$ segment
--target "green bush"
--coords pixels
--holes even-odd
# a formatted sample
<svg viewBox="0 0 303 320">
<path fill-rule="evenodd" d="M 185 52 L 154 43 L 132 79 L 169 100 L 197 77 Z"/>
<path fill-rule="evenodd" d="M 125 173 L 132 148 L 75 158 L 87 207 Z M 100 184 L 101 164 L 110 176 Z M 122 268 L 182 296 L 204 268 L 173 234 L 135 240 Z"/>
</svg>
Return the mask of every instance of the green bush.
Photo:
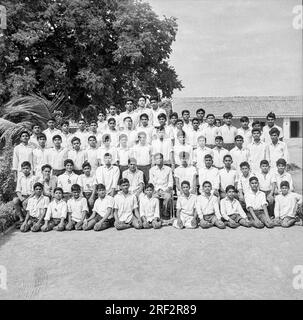
<svg viewBox="0 0 303 320">
<path fill-rule="evenodd" d="M 0 203 L 0 233 L 4 232 L 7 229 L 14 224 L 15 220 L 14 209 L 12 201 L 11 202 L 5 203 Z"/>
</svg>

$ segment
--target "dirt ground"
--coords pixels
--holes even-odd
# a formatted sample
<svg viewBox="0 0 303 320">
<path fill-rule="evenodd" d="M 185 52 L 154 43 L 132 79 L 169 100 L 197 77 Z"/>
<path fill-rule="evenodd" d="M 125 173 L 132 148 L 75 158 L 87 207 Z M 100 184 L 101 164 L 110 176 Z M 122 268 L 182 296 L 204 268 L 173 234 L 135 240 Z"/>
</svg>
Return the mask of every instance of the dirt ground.
<svg viewBox="0 0 303 320">
<path fill-rule="evenodd" d="M 235 230 L 222 230 L 214 229 L 178 230 L 168 227 L 157 230 L 133 230 L 117 231 L 112 229 L 101 232 L 52 232 L 45 234 L 21 234 L 19 230 L 0 238 L 0 265 L 5 266 L 7 270 L 7 290 L 0 289 L 0 300 L 5 299 L 150 299 L 303 299 L 303 289 L 295 290 L 293 284 L 294 275 L 293 268 L 297 265 L 303 265 L 303 248 L 302 235 L 303 227 L 297 226 L 287 230 L 279 228 L 261 230 L 240 228 Z"/>
</svg>

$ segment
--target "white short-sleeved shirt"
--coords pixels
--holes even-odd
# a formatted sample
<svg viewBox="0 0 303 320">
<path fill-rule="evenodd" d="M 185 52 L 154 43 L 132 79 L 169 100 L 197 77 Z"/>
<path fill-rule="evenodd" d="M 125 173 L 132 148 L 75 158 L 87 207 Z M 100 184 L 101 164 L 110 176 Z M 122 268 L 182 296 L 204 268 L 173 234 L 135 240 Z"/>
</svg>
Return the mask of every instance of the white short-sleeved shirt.
<svg viewBox="0 0 303 320">
<path fill-rule="evenodd" d="M 255 173 L 255 176 L 258 178 L 259 182 L 259 189 L 262 191 L 271 191 L 274 183 L 276 183 L 276 179 L 274 170 L 270 170 L 267 174 L 264 174 L 259 171 L 260 172 Z"/>
<path fill-rule="evenodd" d="M 293 180 L 291 174 L 287 172 L 284 172 L 282 175 L 277 172 L 276 171 L 275 176 L 278 192 L 282 191 L 281 190 L 280 185 L 282 181 L 287 181 L 289 184 L 291 193 L 294 190 Z"/>
<path fill-rule="evenodd" d="M 162 140 L 158 139 L 152 141 L 152 154 L 153 156 L 158 153 L 164 154 L 163 155 L 163 159 L 165 162 L 169 162 L 170 160 L 170 155 L 173 150 L 172 143 L 171 139 L 167 138 Z"/>
<path fill-rule="evenodd" d="M 136 133 L 137 131 L 137 135 L 138 137 L 139 133 L 144 132 L 146 135 L 146 140 L 147 144 L 149 144 L 150 145 L 152 141 L 152 137 L 153 129 L 155 129 L 151 126 L 150 126 L 142 127 L 144 126 L 139 126 L 138 128 L 137 126 Z"/>
<path fill-rule="evenodd" d="M 43 165 L 48 164 L 50 163 L 50 159 L 49 154 L 50 149 L 42 148 L 39 145 L 37 148 L 33 150 L 33 168 L 35 172 L 35 175 L 40 175 L 41 173 L 41 169 Z"/>
<path fill-rule="evenodd" d="M 119 123 L 120 121 L 119 127 L 122 129 L 124 129 L 124 120 L 126 117 L 130 117 L 132 119 L 133 127 L 135 126 L 137 117 L 137 113 L 133 111 L 129 112 L 127 111 L 125 111 L 120 114 L 120 119 Z"/>
<path fill-rule="evenodd" d="M 13 159 L 12 170 L 17 170 L 15 171 L 21 172 L 21 165 L 24 161 L 28 161 L 31 165 L 33 170 L 33 152 L 34 148 L 30 145 L 26 145 L 22 143 L 20 143 L 20 144 L 14 147 L 13 154 Z"/>
<path fill-rule="evenodd" d="M 248 162 L 248 158 L 249 154 L 248 150 L 244 148 L 240 149 L 236 146 L 234 148 L 230 150 L 230 155 L 232 156 L 233 164 L 232 164 L 236 169 L 239 174 L 240 171 L 240 164 L 243 162 Z"/>
<path fill-rule="evenodd" d="M 91 166 L 91 170 L 92 174 L 94 174 L 98 166 L 98 148 L 94 148 L 88 147 L 86 150 L 87 157 L 87 161 L 89 162 Z"/>
<path fill-rule="evenodd" d="M 74 133 L 74 137 L 76 137 L 80 139 L 81 145 L 81 149 L 83 150 L 87 148 L 88 146 L 88 137 L 92 134 L 87 131 L 82 131 L 78 130 Z"/>
<path fill-rule="evenodd" d="M 195 167 L 191 166 L 183 167 L 184 166 L 180 166 L 176 168 L 174 173 L 175 177 L 179 179 L 180 186 L 180 188 L 183 181 L 188 181 L 190 184 L 190 189 L 194 188 L 193 187 L 193 182 L 195 178 L 197 175 L 197 171 Z M 178 195 L 180 192 L 178 189 L 177 191 Z"/>
<path fill-rule="evenodd" d="M 95 176 L 91 174 L 90 176 L 86 176 L 85 174 L 82 174 L 78 176 L 77 180 L 77 184 L 79 184 L 83 192 L 92 192 L 95 180 Z"/>
<path fill-rule="evenodd" d="M 150 165 L 151 163 L 151 146 L 147 145 L 143 145 L 137 144 L 132 148 L 131 153 L 132 157 L 136 159 L 137 161 L 137 165 L 139 166 L 143 166 Z"/>
<path fill-rule="evenodd" d="M 119 164 L 121 166 L 127 166 L 128 164 L 128 160 L 130 159 L 131 155 L 131 149 L 127 147 L 128 148 L 119 147 L 118 149 L 117 147 L 117 152 Z"/>
<path fill-rule="evenodd" d="M 261 140 L 265 142 L 266 144 L 270 144 L 271 142 L 271 140 L 269 132 L 272 128 L 277 128 L 280 132 L 279 138 L 283 138 L 284 137 L 282 128 L 276 125 L 275 125 L 272 127 L 270 129 L 268 125 L 266 125 L 263 127 L 263 131 L 261 136 Z"/>
<path fill-rule="evenodd" d="M 251 130 L 253 129 L 249 128 L 246 130 L 245 130 L 242 128 L 238 128 L 237 133 L 237 135 L 239 135 L 243 137 L 243 148 L 246 148 L 248 144 L 250 144 L 252 141 L 252 134 Z"/>
<path fill-rule="evenodd" d="M 231 127 L 225 124 L 220 127 L 220 134 L 223 138 L 224 143 L 234 143 L 235 141 L 235 136 L 236 136 L 238 131 L 237 128 L 231 125 Z"/>
<path fill-rule="evenodd" d="M 87 159 L 87 155 L 86 150 L 81 150 L 77 151 L 75 150 L 71 150 L 69 151 L 68 152 L 68 159 L 69 159 L 73 160 L 74 164 L 74 169 L 77 170 L 82 170 L 82 166 L 83 164 Z"/>
<path fill-rule="evenodd" d="M 229 151 L 227 149 L 223 148 L 220 149 L 216 147 L 212 149 L 213 151 L 213 165 L 219 168 L 222 167 L 224 167 L 223 159 L 225 155 L 229 154 Z"/>
<path fill-rule="evenodd" d="M 247 218 L 247 217 L 244 211 L 241 206 L 240 202 L 236 199 L 232 199 L 234 200 L 232 202 L 227 196 L 220 201 L 221 214 L 222 216 L 225 220 L 229 220 L 229 216 L 235 214 L 239 214 L 243 219 Z"/>
<path fill-rule="evenodd" d="M 31 175 L 25 176 L 21 171 L 18 176 L 16 188 L 16 192 L 20 192 L 22 196 L 23 195 L 30 195 L 33 191 L 33 187 L 36 181 L 37 177 L 33 175 L 29 174 Z"/>
<path fill-rule="evenodd" d="M 138 204 L 136 196 L 130 193 L 126 194 L 120 191 L 114 198 L 114 209 L 118 209 L 118 213 L 117 213 L 119 221 L 125 222 L 126 223 L 130 223 L 133 217 L 133 210 L 138 208 Z"/>
<path fill-rule="evenodd" d="M 215 145 L 215 137 L 220 135 L 220 128 L 216 126 L 211 126 L 207 125 L 202 131 L 202 135 L 205 136 L 206 140 L 206 144 L 211 145 Z"/>
<path fill-rule="evenodd" d="M 233 169 L 232 169 L 228 171 L 226 170 L 228 169 L 224 168 L 220 170 L 219 169 L 219 174 L 220 188 L 222 191 L 226 191 L 225 190 L 228 185 L 233 185 L 234 187 L 237 181 L 237 171 Z"/>
<path fill-rule="evenodd" d="M 50 177 L 49 181 L 46 181 L 41 175 L 36 177 L 36 182 L 38 182 L 42 184 L 43 186 L 43 194 L 47 196 L 52 196 L 52 193 L 57 186 L 58 179 L 56 176 L 52 175 Z"/>
<path fill-rule="evenodd" d="M 189 216 L 193 216 L 194 215 L 194 211 L 196 208 L 197 196 L 193 194 L 189 194 L 189 195 L 187 198 L 185 195 L 181 195 L 178 197 L 176 206 L 177 210 L 181 210 L 181 215 Z"/>
<path fill-rule="evenodd" d="M 150 169 L 149 174 L 150 179 L 149 182 L 153 184 L 155 188 L 155 191 L 159 191 L 160 189 L 164 191 L 168 189 L 169 188 L 173 188 L 173 177 L 171 168 L 167 166 L 163 165 L 161 169 L 156 165 Z"/>
<path fill-rule="evenodd" d="M 160 115 L 162 113 L 166 114 L 166 113 L 165 109 L 159 107 L 159 108 L 155 110 L 153 109 L 151 109 L 153 117 L 152 115 L 152 123 L 153 127 L 156 127 L 160 125 L 158 119 L 158 115 Z"/>
<path fill-rule="evenodd" d="M 204 160 L 205 155 L 210 154 L 213 158 L 213 153 L 212 149 L 211 149 L 207 147 L 201 148 L 199 145 L 194 151 L 193 156 L 193 160 L 196 164 L 196 166 L 198 169 L 205 168 L 205 158 Z"/>
<path fill-rule="evenodd" d="M 38 198 L 35 196 L 29 198 L 27 206 L 26 211 L 28 211 L 31 217 L 38 218 L 40 217 L 40 214 L 42 210 L 47 209 L 49 202 L 49 198 L 43 195 Z"/>
<path fill-rule="evenodd" d="M 120 132 L 119 136 L 124 135 L 128 136 L 127 137 L 127 146 L 130 148 L 136 145 L 138 139 L 137 132 L 136 130 L 129 130 L 125 129 L 121 131 Z"/>
<path fill-rule="evenodd" d="M 72 147 L 71 141 L 74 136 L 72 133 L 64 134 L 66 133 L 61 132 L 60 135 L 62 139 L 62 141 L 61 145 L 64 149 L 65 148 L 71 149 Z"/>
<path fill-rule="evenodd" d="M 71 193 L 71 187 L 72 185 L 77 183 L 78 175 L 77 175 L 74 173 L 69 174 L 66 172 L 58 176 L 58 179 L 57 186 L 62 188 L 64 193 Z"/>
<path fill-rule="evenodd" d="M 72 221 L 79 222 L 82 220 L 84 212 L 88 212 L 87 200 L 83 197 L 79 197 L 78 199 L 72 198 L 67 201 L 67 209 L 71 214 Z"/>
<path fill-rule="evenodd" d="M 290 217 L 295 217 L 296 213 L 296 205 L 298 204 L 302 204 L 302 196 L 296 193 L 290 192 L 285 196 L 281 194 L 276 196 L 275 201 L 275 206 L 274 213 L 276 218 L 280 218 L 282 219 L 287 216 Z"/>
<path fill-rule="evenodd" d="M 238 178 L 238 190 L 242 190 L 243 194 L 245 194 L 250 191 L 251 191 L 250 185 L 249 183 L 249 179 L 254 176 L 256 176 L 252 173 L 248 174 L 248 175 L 246 178 L 241 172 Z"/>
<path fill-rule="evenodd" d="M 182 145 L 180 144 L 176 144 L 173 149 L 174 150 L 174 154 L 175 164 L 177 165 L 181 165 L 180 154 L 181 152 L 185 152 L 189 154 L 188 164 L 191 165 L 193 161 L 193 147 L 190 145 L 186 144 Z"/>
<path fill-rule="evenodd" d="M 118 152 L 116 147 L 114 146 L 109 147 L 111 148 L 106 148 L 103 146 L 101 146 L 98 150 L 97 156 L 102 165 L 104 165 L 104 155 L 107 153 L 111 154 L 112 158 L 112 164 L 115 164 L 117 162 L 118 158 Z"/>
<path fill-rule="evenodd" d="M 64 162 L 67 158 L 68 153 L 69 149 L 67 148 L 63 148 L 57 149 L 54 147 L 49 149 L 49 164 L 51 165 L 52 169 L 59 170 L 63 170 L 64 168 Z"/>
<path fill-rule="evenodd" d="M 254 142 L 250 143 L 247 147 L 249 153 L 248 154 L 249 163 L 252 170 L 252 172 L 258 172 L 259 169 L 260 171 L 260 162 L 263 160 L 268 160 L 269 158 L 269 154 L 268 145 L 261 141 L 258 143 Z"/>
<path fill-rule="evenodd" d="M 276 161 L 281 158 L 285 160 L 287 163 L 289 160 L 289 155 L 287 145 L 286 143 L 282 141 L 278 141 L 276 145 L 275 145 L 272 143 L 271 142 L 268 146 L 269 152 L 269 161 L 272 168 L 275 168 L 276 166 Z"/>
<path fill-rule="evenodd" d="M 94 184 L 100 184 L 100 183 L 104 185 L 106 189 L 106 192 L 109 193 L 113 190 L 111 189 L 117 189 L 118 182 L 120 174 L 120 171 L 118 167 L 113 165 L 109 167 L 105 166 L 101 166 L 97 168 L 95 176 L 95 180 Z"/>
<path fill-rule="evenodd" d="M 218 199 L 215 195 L 211 194 L 208 198 L 202 191 L 202 194 L 197 197 L 196 207 L 198 216 L 201 218 L 206 215 L 215 214 L 218 219 L 221 219 L 220 209 L 219 208 Z"/>
<path fill-rule="evenodd" d="M 109 135 L 111 140 L 109 141 L 111 141 L 110 145 L 113 147 L 118 147 L 119 143 L 119 141 L 120 131 L 116 130 L 111 130 L 109 129 L 105 131 L 102 136 L 102 140 L 105 135 Z"/>
<path fill-rule="evenodd" d="M 67 215 L 67 204 L 63 199 L 59 201 L 58 202 L 55 198 L 52 202 L 50 202 L 47 208 L 47 210 L 46 215 L 44 219 L 45 221 L 49 221 L 51 219 L 62 219 L 62 218 L 66 219 Z"/>
<path fill-rule="evenodd" d="M 200 192 L 202 193 L 203 184 L 206 180 L 207 181 L 211 182 L 212 186 L 212 189 L 219 189 L 219 171 L 217 168 L 213 167 L 207 168 L 206 167 L 203 169 L 199 169 L 198 173 L 199 179 Z"/>
<path fill-rule="evenodd" d="M 262 206 L 265 205 L 267 206 L 267 203 L 265 193 L 259 190 L 256 193 L 251 190 L 251 191 L 246 193 L 244 197 L 245 199 L 246 206 L 247 208 L 251 207 L 254 210 L 261 210 L 263 209 Z"/>
<path fill-rule="evenodd" d="M 106 195 L 102 200 L 100 197 L 95 201 L 93 209 L 96 213 L 102 217 L 104 217 L 107 213 L 109 208 L 113 209 L 114 207 L 114 198 L 108 195 Z M 108 217 L 108 219 L 109 219 L 113 218 L 113 214 L 111 211 L 111 213 Z"/>
<path fill-rule="evenodd" d="M 137 169 L 134 173 L 128 169 L 123 172 L 122 177 L 128 179 L 130 184 L 129 188 L 129 192 L 132 193 L 133 193 L 137 192 L 140 187 L 140 185 L 144 184 L 143 176 L 143 172 L 142 171 Z"/>
<path fill-rule="evenodd" d="M 37 140 L 37 135 L 33 134 L 30 136 L 29 142 L 28 140 L 28 144 L 34 148 L 38 148 L 39 147 L 38 138 Z"/>
<path fill-rule="evenodd" d="M 148 222 L 150 222 L 156 218 L 160 218 L 159 209 L 159 201 L 156 197 L 148 198 L 145 193 L 141 193 L 139 197 L 139 207 L 140 217 L 141 217 L 145 216 Z"/>
<path fill-rule="evenodd" d="M 46 148 L 52 148 L 54 146 L 53 141 L 54 140 L 52 140 L 55 135 L 60 135 L 61 137 L 62 133 L 60 130 L 59 130 L 55 128 L 52 130 L 49 128 L 48 128 L 42 132 L 46 135 L 47 140 L 46 141 Z"/>
<path fill-rule="evenodd" d="M 142 108 L 138 107 L 138 108 L 135 112 L 136 117 L 134 125 L 135 127 L 139 127 L 138 126 L 140 122 L 140 116 L 145 113 L 146 114 L 148 115 L 148 120 L 151 125 L 153 122 L 153 114 L 151 109 L 149 108 L 144 108 L 146 107 Z"/>
<path fill-rule="evenodd" d="M 197 130 L 192 129 L 187 131 L 187 143 L 193 147 L 195 149 L 197 147 L 198 143 L 198 137 L 202 135 L 202 130 L 199 129 Z"/>
</svg>

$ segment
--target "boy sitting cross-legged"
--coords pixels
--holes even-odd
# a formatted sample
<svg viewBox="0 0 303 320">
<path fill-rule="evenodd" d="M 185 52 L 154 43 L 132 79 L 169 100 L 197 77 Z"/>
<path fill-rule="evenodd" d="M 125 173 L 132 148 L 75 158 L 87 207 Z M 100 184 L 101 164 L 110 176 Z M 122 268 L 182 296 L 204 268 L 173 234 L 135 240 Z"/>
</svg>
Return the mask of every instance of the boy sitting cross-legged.
<svg viewBox="0 0 303 320">
<path fill-rule="evenodd" d="M 274 211 L 275 217 L 274 222 L 275 226 L 281 226 L 286 228 L 294 225 L 297 221 L 296 216 L 297 214 L 302 215 L 302 196 L 296 193 L 290 191 L 290 185 L 288 181 L 282 181 L 280 185 L 281 194 L 277 195 L 275 201 L 275 206 Z M 299 216 L 300 219 L 303 216 Z"/>
<path fill-rule="evenodd" d="M 38 232 L 41 228 L 42 224 L 46 211 L 47 207 L 49 203 L 49 198 L 43 195 L 43 186 L 41 183 L 37 182 L 38 183 L 35 183 L 33 188 L 34 190 L 34 194 L 33 196 L 29 198 L 26 210 L 27 214 L 25 219 L 23 223 L 20 228 L 21 233 L 22 232 L 26 232 L 30 230 L 34 232 Z"/>
<path fill-rule="evenodd" d="M 68 220 L 68 224 L 65 226 L 65 230 L 70 231 L 75 229 L 76 230 L 82 230 L 82 226 L 85 219 L 88 213 L 88 209 L 87 202 L 86 198 L 80 196 L 81 191 L 81 187 L 77 184 L 73 184 L 71 188 L 72 194 L 72 198 L 67 201 Z"/>
<path fill-rule="evenodd" d="M 58 187 L 54 189 L 54 198 L 53 200 L 48 206 L 44 220 L 44 224 L 41 228 L 41 231 L 46 232 L 53 230 L 60 231 L 64 231 L 65 227 L 65 220 L 67 216 L 67 204 L 63 199 L 63 192 L 62 188 Z"/>
<path fill-rule="evenodd" d="M 137 229 L 142 229 L 142 223 L 139 215 L 138 204 L 137 199 L 135 195 L 129 192 L 129 187 L 130 185 L 128 179 L 121 179 L 119 184 L 121 190 L 114 198 L 114 212 L 115 222 L 114 224 L 117 230 L 122 230 L 127 229 L 133 227 Z"/>
<path fill-rule="evenodd" d="M 193 194 L 190 193 L 190 183 L 187 181 L 183 181 L 181 184 L 182 191 L 181 195 L 179 195 L 177 202 L 176 208 L 177 210 L 177 217 L 173 222 L 173 227 L 180 229 L 187 228 L 192 229 L 197 227 L 197 219 L 196 204 L 197 196 Z"/>
<path fill-rule="evenodd" d="M 219 206 L 218 198 L 212 191 L 212 184 L 208 181 L 204 181 L 201 187 L 202 191 L 200 196 L 197 197 L 197 205 L 196 203 L 197 212 L 200 222 L 199 224 L 201 228 L 206 229 L 215 226 L 221 229 L 227 228 L 221 219 L 222 218 L 220 213 Z"/>
<path fill-rule="evenodd" d="M 266 228 L 272 228 L 274 225 L 273 221 L 270 219 L 267 208 L 267 203 L 265 193 L 259 190 L 259 182 L 257 177 L 251 177 L 249 180 L 251 190 L 245 194 L 245 200 L 248 213 L 247 215 L 250 220 L 255 228 L 263 228 L 265 224 Z"/>
<path fill-rule="evenodd" d="M 106 194 L 106 187 L 102 184 L 97 184 L 96 188 L 98 195 L 98 197 L 94 204 L 92 215 L 87 219 L 84 220 L 83 229 L 85 231 L 93 229 L 96 231 L 100 231 L 114 226 L 114 220 L 112 211 L 114 206 L 114 198 Z"/>
<path fill-rule="evenodd" d="M 159 201 L 160 200 L 155 197 L 153 197 L 154 189 L 154 188 L 153 184 L 149 183 L 145 188 L 145 192 L 140 194 L 139 199 L 139 210 L 141 219 L 143 226 L 144 229 L 155 228 L 153 229 L 158 229 L 160 228 L 162 223 L 160 219 L 159 206 Z"/>
<path fill-rule="evenodd" d="M 235 197 L 236 192 L 236 188 L 232 185 L 230 185 L 225 188 L 226 197 L 221 200 L 220 204 L 221 210 L 221 214 L 224 220 L 225 220 L 225 224 L 231 228 L 236 228 L 240 226 L 241 225 L 245 227 L 251 227 L 251 222 L 248 220 L 246 215 L 240 203 Z"/>
</svg>

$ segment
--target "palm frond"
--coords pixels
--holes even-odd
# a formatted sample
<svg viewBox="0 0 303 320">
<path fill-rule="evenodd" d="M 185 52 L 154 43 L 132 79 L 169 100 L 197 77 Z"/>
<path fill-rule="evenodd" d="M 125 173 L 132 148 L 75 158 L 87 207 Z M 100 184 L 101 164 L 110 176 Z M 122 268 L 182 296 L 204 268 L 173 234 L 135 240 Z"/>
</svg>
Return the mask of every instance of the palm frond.
<svg viewBox="0 0 303 320">
<path fill-rule="evenodd" d="M 0 118 L 0 142 L 4 144 L 4 141 L 7 148 L 8 144 L 12 144 L 13 145 L 19 138 L 20 133 L 25 129 L 29 130 L 31 126 L 31 123 L 26 121 L 17 124 L 2 118 Z"/>
</svg>

